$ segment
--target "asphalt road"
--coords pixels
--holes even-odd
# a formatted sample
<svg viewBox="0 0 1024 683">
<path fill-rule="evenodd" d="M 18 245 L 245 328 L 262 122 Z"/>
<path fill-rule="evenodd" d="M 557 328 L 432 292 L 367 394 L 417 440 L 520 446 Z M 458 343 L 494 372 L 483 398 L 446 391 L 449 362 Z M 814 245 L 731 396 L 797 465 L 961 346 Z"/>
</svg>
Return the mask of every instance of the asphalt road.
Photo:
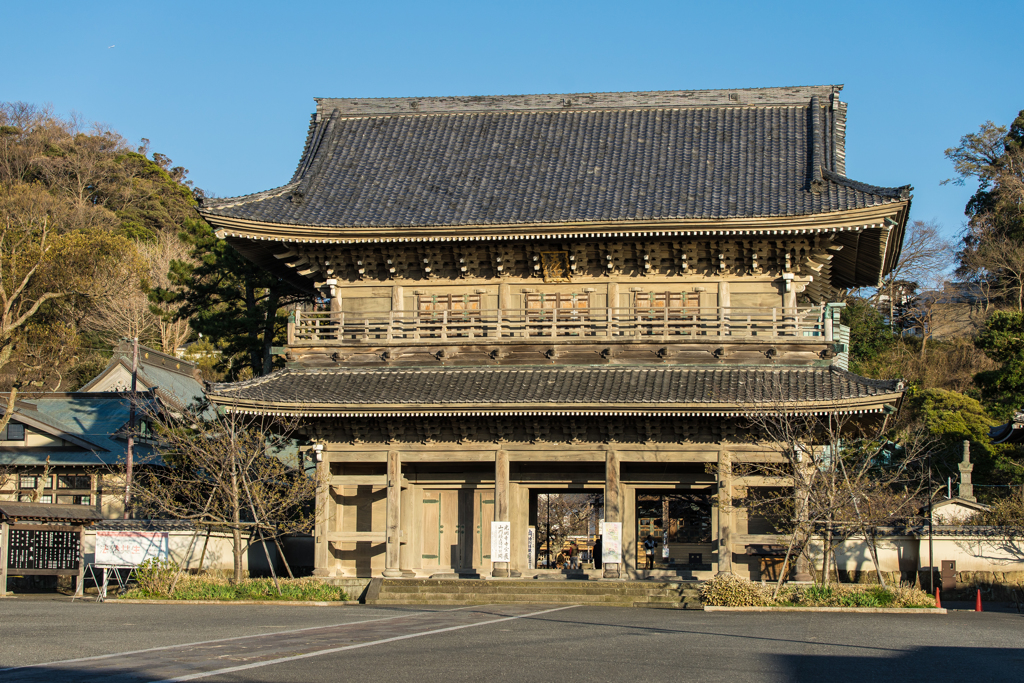
<svg viewBox="0 0 1024 683">
<path fill-rule="evenodd" d="M 97 604 L 50 599 L 0 599 L 0 681 L 108 681 L 120 683 L 161 680 L 330 682 L 339 681 L 550 681 L 557 683 L 608 681 L 727 681 L 731 683 L 779 681 L 1004 681 L 1021 680 L 1024 669 L 1024 617 L 1015 613 L 954 612 L 947 615 L 920 615 L 712 613 L 636 609 L 531 605 L 425 609 L 411 608 Z"/>
</svg>

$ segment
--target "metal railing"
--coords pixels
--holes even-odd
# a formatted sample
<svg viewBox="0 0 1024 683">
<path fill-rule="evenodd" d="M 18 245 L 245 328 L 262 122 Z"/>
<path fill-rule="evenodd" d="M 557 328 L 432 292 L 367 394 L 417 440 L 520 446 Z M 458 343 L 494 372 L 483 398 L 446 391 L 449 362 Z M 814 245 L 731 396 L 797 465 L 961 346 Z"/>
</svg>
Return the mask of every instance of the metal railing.
<svg viewBox="0 0 1024 683">
<path fill-rule="evenodd" d="M 499 340 L 550 340 L 554 338 L 608 340 L 682 341 L 687 338 L 697 341 L 707 337 L 792 338 L 816 337 L 825 342 L 832 342 L 832 319 L 825 320 L 822 306 L 789 308 L 624 308 L 407 311 L 380 313 L 352 313 L 328 311 L 294 311 L 288 325 L 288 344 L 308 346 L 359 343 L 456 341 L 460 343 L 489 343 Z"/>
</svg>

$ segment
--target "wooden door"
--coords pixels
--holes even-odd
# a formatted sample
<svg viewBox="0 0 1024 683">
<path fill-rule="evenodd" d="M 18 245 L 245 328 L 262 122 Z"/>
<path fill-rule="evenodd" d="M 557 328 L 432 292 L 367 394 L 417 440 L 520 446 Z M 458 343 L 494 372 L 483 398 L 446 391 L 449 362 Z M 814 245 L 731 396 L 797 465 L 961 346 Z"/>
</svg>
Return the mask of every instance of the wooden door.
<svg viewBox="0 0 1024 683">
<path fill-rule="evenodd" d="M 463 557 L 465 570 L 474 570 L 482 575 L 489 574 L 492 568 L 490 552 L 491 524 L 494 520 L 494 491 L 486 489 L 465 491 L 465 520 L 464 527 L 466 531 L 464 541 Z"/>
<path fill-rule="evenodd" d="M 459 490 L 435 490 L 423 492 L 422 502 L 423 508 L 423 528 L 421 560 L 423 569 L 458 569 L 462 563 L 460 544 L 461 532 L 459 514 Z"/>
</svg>

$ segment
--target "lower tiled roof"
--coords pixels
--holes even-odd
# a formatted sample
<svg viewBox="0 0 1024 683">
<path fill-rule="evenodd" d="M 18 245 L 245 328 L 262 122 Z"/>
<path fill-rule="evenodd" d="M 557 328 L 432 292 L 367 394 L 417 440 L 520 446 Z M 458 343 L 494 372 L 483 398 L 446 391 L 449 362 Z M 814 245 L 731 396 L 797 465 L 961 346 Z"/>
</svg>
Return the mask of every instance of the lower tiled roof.
<svg viewBox="0 0 1024 683">
<path fill-rule="evenodd" d="M 389 411 L 398 412 L 506 411 L 583 412 L 691 410 L 697 412 L 796 404 L 843 407 L 896 401 L 902 393 L 901 382 L 866 379 L 835 367 L 817 368 L 700 368 L 672 366 L 586 367 L 543 367 L 315 369 L 287 369 L 241 383 L 211 385 L 207 396 L 219 405 L 257 412 L 278 410 L 301 413 Z"/>
</svg>

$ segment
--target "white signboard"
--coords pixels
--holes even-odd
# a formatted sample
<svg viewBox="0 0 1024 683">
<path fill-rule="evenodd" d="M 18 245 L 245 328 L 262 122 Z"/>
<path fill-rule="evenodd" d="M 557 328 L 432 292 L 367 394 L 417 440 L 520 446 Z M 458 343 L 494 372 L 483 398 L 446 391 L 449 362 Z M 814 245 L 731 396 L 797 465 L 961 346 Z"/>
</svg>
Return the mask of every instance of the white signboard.
<svg viewBox="0 0 1024 683">
<path fill-rule="evenodd" d="M 622 546 L 621 541 L 622 525 L 618 522 L 604 522 L 604 533 L 602 539 L 602 559 L 603 563 L 622 563 Z"/>
<path fill-rule="evenodd" d="M 496 521 L 491 523 L 491 562 L 510 562 L 510 522 L 502 522 Z"/>
<path fill-rule="evenodd" d="M 96 531 L 96 533 L 95 557 L 94 563 L 98 565 L 135 566 L 149 559 L 169 560 L 169 534 L 165 532 Z"/>
<path fill-rule="evenodd" d="M 527 566 L 531 568 L 536 568 L 536 531 L 535 527 L 531 526 L 527 528 L 527 545 L 528 561 Z"/>
<path fill-rule="evenodd" d="M 663 532 L 663 539 L 662 541 L 663 545 L 662 550 L 662 554 L 663 558 L 668 559 L 670 558 L 670 549 L 668 543 L 668 532 L 667 530 Z"/>
</svg>

